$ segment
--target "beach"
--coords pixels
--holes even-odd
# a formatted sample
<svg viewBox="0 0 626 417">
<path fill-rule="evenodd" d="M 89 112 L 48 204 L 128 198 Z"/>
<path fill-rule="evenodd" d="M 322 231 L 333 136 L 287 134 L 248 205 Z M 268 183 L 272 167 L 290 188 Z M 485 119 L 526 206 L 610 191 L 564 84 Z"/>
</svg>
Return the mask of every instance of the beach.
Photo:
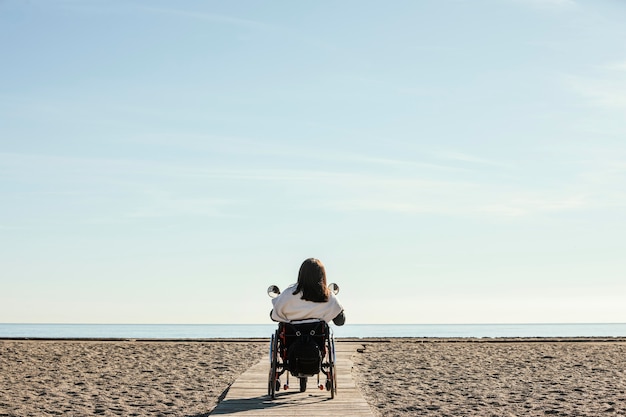
<svg viewBox="0 0 626 417">
<path fill-rule="evenodd" d="M 427 341 L 406 340 L 387 343 L 366 343 L 364 351 L 354 357 L 354 371 L 358 386 L 374 411 L 380 416 L 547 416 L 601 416 L 626 415 L 626 343 L 620 342 L 539 340 L 505 342 Z"/>
<path fill-rule="evenodd" d="M 206 416 L 213 409 L 228 386 L 244 371 L 259 360 L 267 351 L 267 342 L 224 342 L 218 341 L 196 342 L 94 341 L 24 341 L 0 340 L 0 416 L 47 416 L 57 415 L 80 416 Z"/>
<path fill-rule="evenodd" d="M 362 342 L 362 353 L 355 352 L 353 374 L 359 388 L 375 413 L 380 416 L 602 416 L 626 415 L 626 344 L 624 340 L 612 341 L 589 340 L 579 341 L 549 340 L 515 341 L 380 339 Z M 237 377 L 267 354 L 268 343 L 262 340 L 252 341 L 58 341 L 0 340 L 0 416 L 35 416 L 58 415 L 85 416 L 207 416 Z"/>
</svg>

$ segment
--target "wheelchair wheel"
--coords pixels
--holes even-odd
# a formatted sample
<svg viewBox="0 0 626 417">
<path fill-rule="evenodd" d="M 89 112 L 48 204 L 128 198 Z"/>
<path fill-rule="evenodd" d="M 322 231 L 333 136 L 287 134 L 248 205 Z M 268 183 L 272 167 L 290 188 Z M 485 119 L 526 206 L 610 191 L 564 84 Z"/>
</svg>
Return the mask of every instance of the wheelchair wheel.
<svg viewBox="0 0 626 417">
<path fill-rule="evenodd" d="M 335 366 L 335 346 L 334 339 L 331 335 L 328 339 L 328 345 L 329 367 L 329 371 L 328 380 L 326 384 L 327 391 L 330 391 L 331 399 L 334 399 L 337 389 L 337 380 Z"/>
<path fill-rule="evenodd" d="M 280 383 L 278 380 L 278 332 L 274 333 L 271 338 L 270 349 L 270 368 L 268 380 L 268 394 L 272 399 L 276 399 L 276 391 L 280 389 Z"/>
<path fill-rule="evenodd" d="M 300 379 L 299 377 L 300 392 L 305 392 L 307 387 L 307 377 L 301 377 Z"/>
</svg>

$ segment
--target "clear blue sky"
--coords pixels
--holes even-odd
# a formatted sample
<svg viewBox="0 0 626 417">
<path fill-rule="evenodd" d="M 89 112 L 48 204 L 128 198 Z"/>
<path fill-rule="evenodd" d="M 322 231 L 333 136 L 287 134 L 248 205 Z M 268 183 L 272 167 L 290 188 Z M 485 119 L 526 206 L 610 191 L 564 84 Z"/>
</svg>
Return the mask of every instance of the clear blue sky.
<svg viewBox="0 0 626 417">
<path fill-rule="evenodd" d="M 329 278 L 342 286 L 340 297 L 353 323 L 626 322 L 626 2 L 615 0 L 563 0 L 251 1 L 0 0 L 0 322 L 171 323 L 267 323 L 270 301 L 264 292 L 270 283 L 284 287 L 295 281 L 300 263 L 309 256 L 325 262 Z"/>
</svg>

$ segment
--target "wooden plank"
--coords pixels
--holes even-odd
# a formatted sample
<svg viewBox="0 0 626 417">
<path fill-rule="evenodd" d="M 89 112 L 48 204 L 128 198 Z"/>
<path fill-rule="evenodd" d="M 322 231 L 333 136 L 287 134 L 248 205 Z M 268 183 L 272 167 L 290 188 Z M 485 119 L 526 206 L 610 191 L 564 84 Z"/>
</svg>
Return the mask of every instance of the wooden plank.
<svg viewBox="0 0 626 417">
<path fill-rule="evenodd" d="M 213 411 L 210 415 L 232 415 L 250 417 L 288 416 L 319 417 L 331 416 L 356 417 L 373 417 L 373 413 L 357 388 L 352 377 L 352 356 L 356 353 L 356 349 L 363 346 L 359 343 L 336 341 L 336 355 L 337 395 L 331 400 L 329 391 L 316 389 L 317 377 L 309 378 L 307 390 L 303 393 L 299 392 L 298 378 L 290 377 L 290 390 L 277 392 L 277 398 L 273 401 L 267 394 L 267 386 L 270 363 L 268 358 L 264 358 L 239 377 L 230 388 L 226 396 Z M 324 384 L 326 378 L 321 374 L 320 383 Z M 281 379 L 284 383 L 285 374 Z"/>
</svg>

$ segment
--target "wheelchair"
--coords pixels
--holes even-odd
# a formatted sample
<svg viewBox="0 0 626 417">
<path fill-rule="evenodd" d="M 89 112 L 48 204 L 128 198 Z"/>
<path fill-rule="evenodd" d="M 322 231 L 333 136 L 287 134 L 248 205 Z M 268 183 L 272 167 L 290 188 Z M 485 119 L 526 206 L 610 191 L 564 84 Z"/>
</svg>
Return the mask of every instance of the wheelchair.
<svg viewBox="0 0 626 417">
<path fill-rule="evenodd" d="M 300 392 L 306 392 L 309 377 L 317 377 L 317 389 L 330 391 L 331 400 L 335 397 L 337 388 L 335 366 L 335 341 L 331 330 L 326 322 L 318 320 L 305 320 L 299 322 L 279 323 L 278 328 L 271 337 L 270 348 L 270 368 L 268 382 L 268 395 L 272 399 L 276 399 L 276 394 L 281 388 L 280 376 L 285 375 L 285 383 L 281 386 L 286 391 L 289 387 L 289 374 L 298 379 Z M 320 384 L 320 374 L 324 374 L 326 378 L 325 384 Z"/>
</svg>

